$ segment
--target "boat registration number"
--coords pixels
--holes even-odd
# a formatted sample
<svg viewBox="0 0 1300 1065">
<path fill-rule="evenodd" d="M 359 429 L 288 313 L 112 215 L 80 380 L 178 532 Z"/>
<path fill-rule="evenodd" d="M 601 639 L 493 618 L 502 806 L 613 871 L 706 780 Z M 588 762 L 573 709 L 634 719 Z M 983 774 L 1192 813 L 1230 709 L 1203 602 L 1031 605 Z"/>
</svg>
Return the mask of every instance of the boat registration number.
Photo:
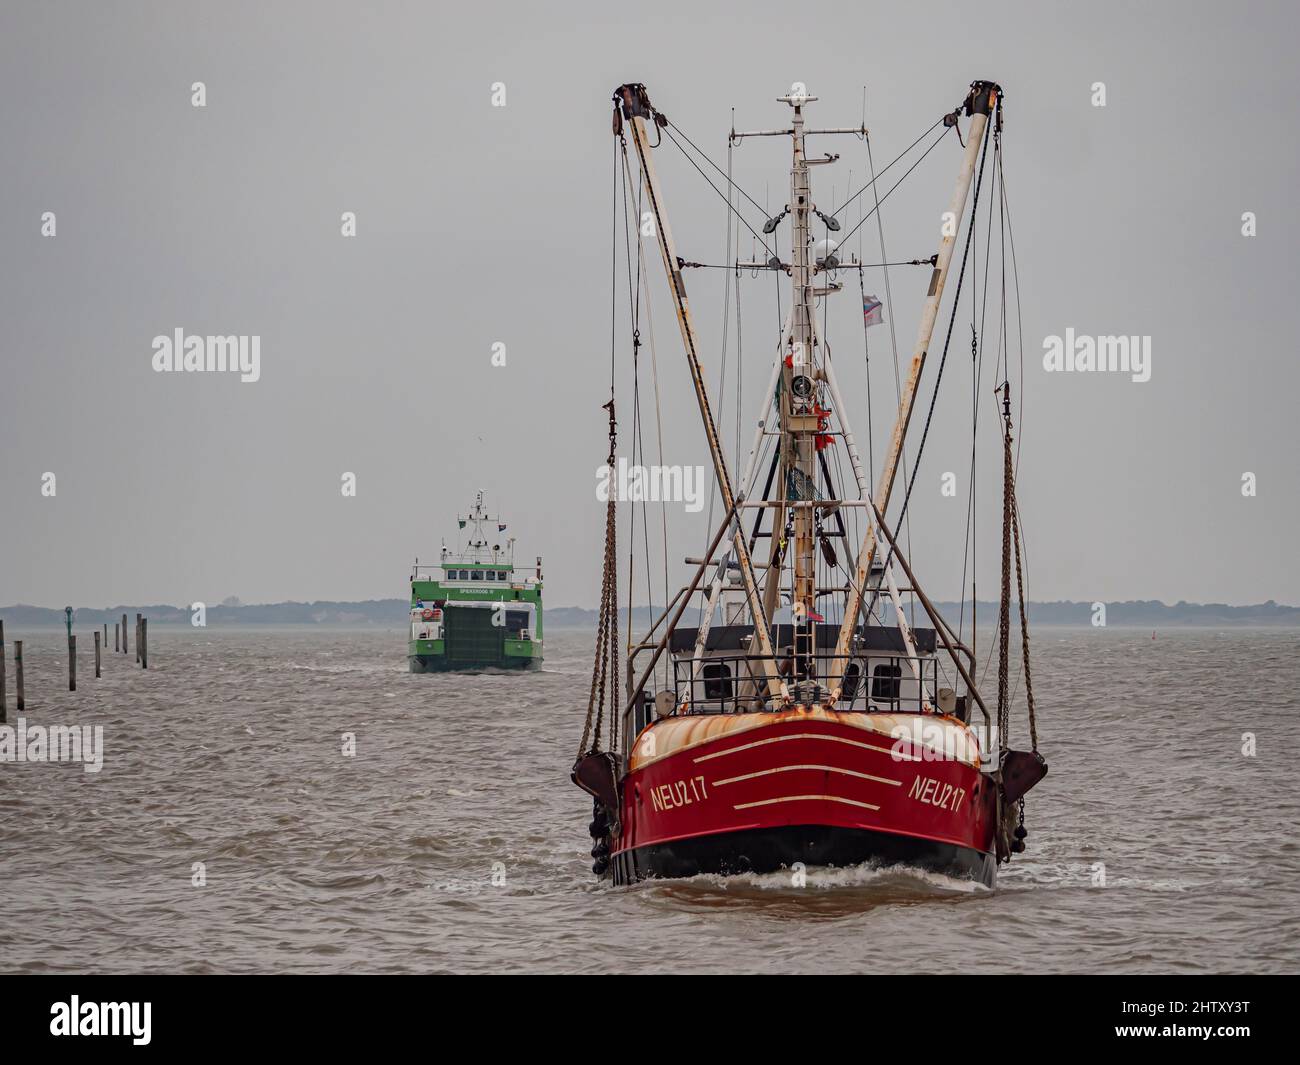
<svg viewBox="0 0 1300 1065">
<path fill-rule="evenodd" d="M 708 798 L 704 776 L 697 776 L 659 785 L 649 789 L 654 810 L 662 812 L 687 806 Z"/>
<path fill-rule="evenodd" d="M 964 801 L 966 794 L 964 789 L 953 784 L 941 782 L 935 779 L 918 775 L 914 780 L 908 796 L 921 802 L 954 812 L 958 810 Z"/>
</svg>

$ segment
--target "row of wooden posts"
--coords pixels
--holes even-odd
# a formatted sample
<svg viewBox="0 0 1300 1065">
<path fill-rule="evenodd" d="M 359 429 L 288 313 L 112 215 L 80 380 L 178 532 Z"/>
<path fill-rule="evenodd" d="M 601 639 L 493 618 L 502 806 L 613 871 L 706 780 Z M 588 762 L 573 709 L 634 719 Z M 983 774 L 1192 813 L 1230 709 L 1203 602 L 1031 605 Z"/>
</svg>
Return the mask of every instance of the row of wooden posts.
<svg viewBox="0 0 1300 1065">
<path fill-rule="evenodd" d="M 17 712 L 22 713 L 25 709 L 23 640 L 14 640 L 14 657 Z M 136 660 L 144 670 L 148 668 L 148 641 L 147 618 L 137 612 L 135 627 Z M 0 724 L 7 720 L 6 650 L 3 620 L 0 620 Z M 107 645 L 107 623 L 103 623 L 102 634 L 98 629 L 94 633 L 94 652 L 95 678 L 101 677 L 101 654 Z M 68 661 L 69 691 L 76 691 L 76 634 L 68 633 Z M 128 639 L 126 635 L 127 616 L 124 612 L 121 622 L 114 624 L 114 652 L 129 653 Z"/>
</svg>

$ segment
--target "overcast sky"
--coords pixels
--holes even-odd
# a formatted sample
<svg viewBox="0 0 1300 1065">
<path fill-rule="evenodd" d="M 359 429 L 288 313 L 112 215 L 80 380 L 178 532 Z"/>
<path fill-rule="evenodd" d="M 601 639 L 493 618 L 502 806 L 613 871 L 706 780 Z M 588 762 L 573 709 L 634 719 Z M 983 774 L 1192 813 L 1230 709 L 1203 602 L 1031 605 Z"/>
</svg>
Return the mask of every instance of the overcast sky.
<svg viewBox="0 0 1300 1065">
<path fill-rule="evenodd" d="M 780 96 L 798 79 L 819 97 L 811 122 L 851 126 L 861 119 L 863 86 L 877 167 L 892 158 L 984 77 L 1006 89 L 1005 168 L 1020 270 L 1026 358 L 1021 489 L 1034 599 L 1299 602 L 1295 314 L 1296 18 L 1283 4 L 1003 4 L 983 10 L 967 3 L 817 3 L 796 23 L 791 4 L 20 3 L 6 0 L 0 25 L 0 603 L 94 604 L 402 597 L 412 557 L 433 558 L 480 487 L 508 521 L 522 557 L 545 556 L 548 603 L 595 605 L 604 524 L 593 472 L 603 458 L 610 349 L 611 90 L 624 81 L 644 81 L 656 105 L 720 163 L 734 106 L 738 128 L 772 128 L 789 120 Z M 913 499 L 912 548 L 923 581 L 939 599 L 959 592 L 970 425 L 969 313 L 958 318 L 954 353 Z M 945 140 L 883 210 L 890 258 L 928 257 L 959 166 L 960 145 Z M 716 263 L 725 252 L 724 205 L 668 143 L 657 153 L 678 249 L 685 258 Z M 662 278 L 652 260 L 667 463 L 708 462 Z M 1042 338 L 1065 332 L 1151 336 L 1152 379 L 1043 372 Z M 152 339 L 175 331 L 261 336 L 261 378 L 153 372 Z M 772 279 L 742 281 L 746 443 L 775 342 Z M 830 339 L 860 437 L 867 434 L 861 322 L 852 278 L 830 313 Z M 776 141 L 748 142 L 735 155 L 736 180 L 775 212 L 786 202 L 788 148 Z M 818 205 L 836 207 L 867 172 L 864 144 L 843 137 L 815 145 L 843 157 L 813 172 Z M 721 271 L 688 276 L 708 376 L 716 388 L 723 311 Z M 995 453 L 980 492 L 981 589 L 994 593 L 999 510 Z M 890 419 L 893 382 L 887 326 L 871 330 L 877 462 Z M 891 273 L 901 359 L 909 357 L 928 271 Z M 674 514 L 673 561 L 703 548 L 705 517 Z M 735 438 L 734 384 L 721 406 L 727 440 Z M 941 473 L 959 472 L 959 499 L 940 496 Z M 342 212 L 356 212 L 357 237 L 340 236 Z M 1258 236 L 1242 237 L 1242 212 L 1257 212 Z M 342 473 L 357 474 L 356 498 L 341 495 Z M 191 106 L 193 82 L 206 83 L 206 108 Z M 492 107 L 492 83 L 506 84 L 506 107 Z M 507 366 L 491 366 L 493 343 L 506 344 Z M 1240 492 L 1245 471 L 1259 479 L 1254 499 Z M 43 213 L 55 212 L 57 236 L 42 236 Z M 1106 107 L 1092 106 L 1093 83 L 1105 82 Z M 55 497 L 41 495 L 44 473 L 56 473 Z M 878 254 L 871 222 L 863 254 Z"/>
</svg>

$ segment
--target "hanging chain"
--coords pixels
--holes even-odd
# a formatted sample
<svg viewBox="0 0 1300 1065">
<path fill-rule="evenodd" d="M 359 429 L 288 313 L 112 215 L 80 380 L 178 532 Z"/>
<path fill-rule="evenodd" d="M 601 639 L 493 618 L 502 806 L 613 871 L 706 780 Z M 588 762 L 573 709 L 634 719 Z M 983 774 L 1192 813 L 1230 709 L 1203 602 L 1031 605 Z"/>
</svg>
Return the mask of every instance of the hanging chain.
<svg viewBox="0 0 1300 1065">
<path fill-rule="evenodd" d="M 1022 634 L 1022 654 L 1028 712 L 1028 721 L 1032 752 L 1038 753 L 1038 741 L 1036 725 L 1036 715 L 1030 664 L 1029 639 L 1026 602 L 1022 564 L 1022 552 L 1018 504 L 1013 493 L 1012 508 L 1012 528 L 1014 540 L 1017 587 L 1019 600 L 1020 622 Z"/>
<path fill-rule="evenodd" d="M 1009 382 L 1004 382 L 1000 389 L 1003 395 L 1004 439 L 1004 498 L 1002 576 L 1000 619 L 998 715 L 1001 745 L 1005 748 L 1009 742 L 1007 731 L 1009 720 L 1008 686 L 1009 682 L 1010 570 L 1013 548 L 1021 635 L 1022 661 L 1025 681 L 1031 749 L 1037 754 L 1038 748 L 1035 702 L 1032 683 L 1020 519 L 1016 496 L 1009 391 Z"/>
<path fill-rule="evenodd" d="M 999 746 L 1004 752 L 1009 746 L 1009 685 L 1010 589 L 1011 547 L 1014 503 L 1014 491 L 1009 382 L 1004 382 L 1000 389 L 1003 399 L 1004 437 L 1004 512 L 1003 517 L 999 632 L 998 714 Z"/>
<path fill-rule="evenodd" d="M 601 600 L 595 658 L 586 721 L 578 757 L 600 750 L 607 692 L 610 697 L 611 747 L 617 747 L 617 711 L 620 695 L 617 607 L 617 570 L 616 493 L 612 482 L 615 466 L 617 427 L 614 397 L 611 390 L 611 399 L 603 406 L 609 413 L 609 450 L 606 462 L 611 481 L 607 504 L 605 545 Z"/>
</svg>

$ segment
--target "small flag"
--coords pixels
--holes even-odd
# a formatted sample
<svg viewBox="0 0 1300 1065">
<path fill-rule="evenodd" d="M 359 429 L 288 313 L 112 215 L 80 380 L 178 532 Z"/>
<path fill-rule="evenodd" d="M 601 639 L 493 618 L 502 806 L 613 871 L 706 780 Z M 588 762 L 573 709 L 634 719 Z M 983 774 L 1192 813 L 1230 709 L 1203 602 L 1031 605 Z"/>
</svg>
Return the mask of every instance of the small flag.
<svg viewBox="0 0 1300 1065">
<path fill-rule="evenodd" d="M 507 524 L 503 523 L 498 523 L 498 531 L 501 532 L 505 531 L 507 528 Z"/>
<path fill-rule="evenodd" d="M 458 519 L 459 528 L 463 529 L 466 524 L 466 519 Z"/>
<path fill-rule="evenodd" d="M 864 321 L 867 326 L 871 326 L 881 324 L 883 320 L 881 300 L 874 296 L 865 296 L 863 302 Z"/>
</svg>

